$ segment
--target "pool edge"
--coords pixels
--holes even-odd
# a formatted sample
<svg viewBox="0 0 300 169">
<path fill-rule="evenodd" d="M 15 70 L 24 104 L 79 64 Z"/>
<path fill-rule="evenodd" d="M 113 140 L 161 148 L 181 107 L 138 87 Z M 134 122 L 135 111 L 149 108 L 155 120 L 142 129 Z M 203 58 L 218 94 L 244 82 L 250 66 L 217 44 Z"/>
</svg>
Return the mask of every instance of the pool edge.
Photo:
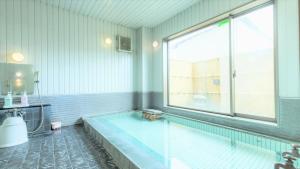
<svg viewBox="0 0 300 169">
<path fill-rule="evenodd" d="M 158 162 L 154 164 L 152 162 L 151 165 L 144 165 L 138 164 L 137 160 L 130 158 L 130 155 L 125 152 L 122 151 L 121 148 L 116 145 L 114 145 L 113 141 L 102 133 L 98 131 L 97 130 L 89 120 L 89 118 L 85 118 L 83 119 L 84 125 L 84 129 L 87 133 L 89 135 L 93 138 L 105 148 L 108 153 L 112 156 L 113 160 L 119 168 L 124 169 L 153 169 L 154 166 L 157 169 L 167 169 Z M 139 155 L 140 161 L 151 161 L 155 160 L 151 158 L 143 156 L 144 157 L 140 156 Z"/>
</svg>

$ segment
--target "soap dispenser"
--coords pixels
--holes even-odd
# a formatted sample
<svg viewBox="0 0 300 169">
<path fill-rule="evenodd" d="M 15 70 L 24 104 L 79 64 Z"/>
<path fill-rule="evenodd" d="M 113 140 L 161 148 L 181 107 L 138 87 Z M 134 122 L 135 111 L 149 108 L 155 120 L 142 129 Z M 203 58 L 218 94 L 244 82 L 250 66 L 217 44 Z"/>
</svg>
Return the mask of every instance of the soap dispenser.
<svg viewBox="0 0 300 169">
<path fill-rule="evenodd" d="M 2 107 L 7 108 L 8 108 L 12 107 L 13 101 L 12 95 L 11 92 L 8 92 L 7 96 L 4 98 L 4 106 Z"/>
<path fill-rule="evenodd" d="M 28 102 L 28 98 L 27 93 L 25 90 L 23 94 L 21 97 L 21 105 L 25 107 L 25 106 L 29 106 Z"/>
</svg>

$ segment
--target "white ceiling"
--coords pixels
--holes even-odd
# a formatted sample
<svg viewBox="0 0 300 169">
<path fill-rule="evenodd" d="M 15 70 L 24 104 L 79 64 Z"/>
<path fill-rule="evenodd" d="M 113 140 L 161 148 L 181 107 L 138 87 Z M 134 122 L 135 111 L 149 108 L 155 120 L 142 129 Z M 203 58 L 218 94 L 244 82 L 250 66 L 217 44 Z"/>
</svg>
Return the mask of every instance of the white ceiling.
<svg viewBox="0 0 300 169">
<path fill-rule="evenodd" d="M 148 27 L 153 27 L 159 24 L 168 19 L 199 1 L 202 0 L 42 0 L 43 2 L 69 10 L 86 15 L 99 18 L 129 27 L 136 28 L 143 26 Z"/>
</svg>

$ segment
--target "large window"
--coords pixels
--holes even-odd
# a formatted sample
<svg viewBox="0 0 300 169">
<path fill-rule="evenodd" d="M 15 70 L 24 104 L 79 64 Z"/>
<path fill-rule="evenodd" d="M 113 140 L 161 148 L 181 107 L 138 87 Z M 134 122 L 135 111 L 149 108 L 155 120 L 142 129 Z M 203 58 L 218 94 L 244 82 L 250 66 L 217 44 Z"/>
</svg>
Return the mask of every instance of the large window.
<svg viewBox="0 0 300 169">
<path fill-rule="evenodd" d="M 210 112 L 264 119 L 275 120 L 275 100 L 274 41 L 273 4 L 248 11 L 238 15 L 229 17 L 186 34 L 167 40 L 168 62 L 168 106 L 192 109 Z"/>
</svg>

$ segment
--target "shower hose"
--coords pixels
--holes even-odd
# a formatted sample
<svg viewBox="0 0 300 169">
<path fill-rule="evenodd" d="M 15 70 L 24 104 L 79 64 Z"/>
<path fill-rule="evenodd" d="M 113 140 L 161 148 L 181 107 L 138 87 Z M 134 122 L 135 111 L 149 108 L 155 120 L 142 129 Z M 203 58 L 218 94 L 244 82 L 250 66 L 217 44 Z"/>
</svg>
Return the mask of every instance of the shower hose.
<svg viewBox="0 0 300 169">
<path fill-rule="evenodd" d="M 41 112 L 41 119 L 39 124 L 37 128 L 36 128 L 32 131 L 28 132 L 28 134 L 34 134 L 38 131 L 40 130 L 43 125 L 44 121 L 44 109 L 41 99 L 39 88 L 39 82 L 38 80 L 34 82 L 36 85 L 37 92 L 38 96 L 39 102 L 41 109 L 40 114 Z"/>
</svg>

